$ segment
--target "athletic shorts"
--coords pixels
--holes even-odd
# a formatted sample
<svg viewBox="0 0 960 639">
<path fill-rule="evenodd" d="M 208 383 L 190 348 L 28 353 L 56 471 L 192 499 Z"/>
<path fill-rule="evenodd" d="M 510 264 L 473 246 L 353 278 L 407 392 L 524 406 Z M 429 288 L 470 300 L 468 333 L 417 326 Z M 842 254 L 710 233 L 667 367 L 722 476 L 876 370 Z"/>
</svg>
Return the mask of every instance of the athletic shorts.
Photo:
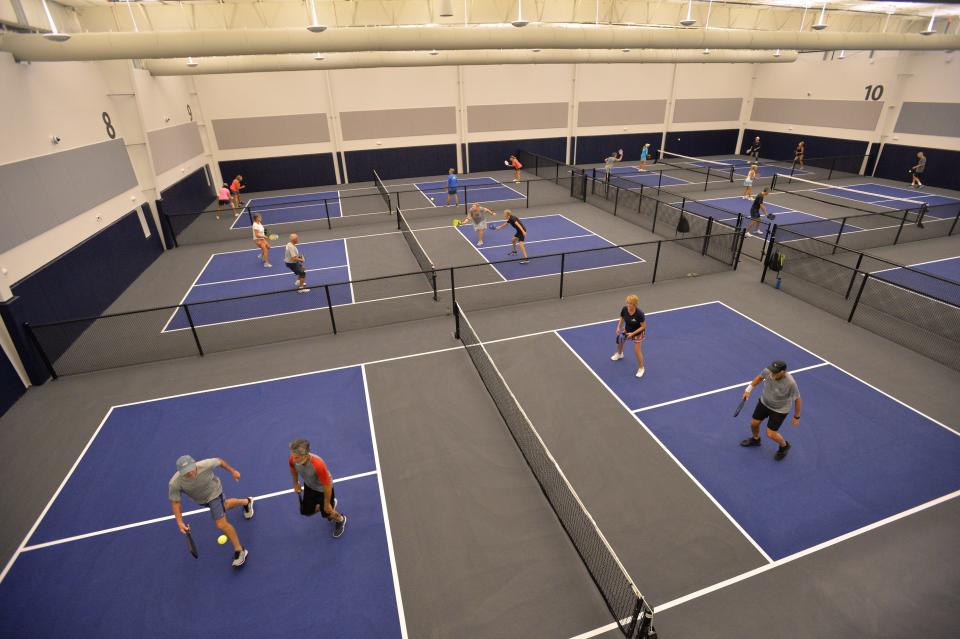
<svg viewBox="0 0 960 639">
<path fill-rule="evenodd" d="M 448 187 L 447 192 L 448 194 L 453 195 L 457 194 L 457 187 Z"/>
<path fill-rule="evenodd" d="M 226 516 L 226 512 L 223 495 L 221 492 L 217 497 L 203 505 L 209 508 L 210 513 L 213 520 L 216 521 Z"/>
<path fill-rule="evenodd" d="M 222 207 L 231 205 L 230 204 L 230 201 L 228 200 L 218 200 L 218 204 Z"/>
<path fill-rule="evenodd" d="M 747 179 L 744 180 L 744 186 L 747 187 L 752 187 L 753 183 L 752 179 L 747 178 Z"/>
<path fill-rule="evenodd" d="M 641 343 L 645 340 L 645 329 L 638 334 L 632 337 L 626 339 L 626 341 L 631 341 Z"/>
<path fill-rule="evenodd" d="M 320 514 L 329 520 L 329 517 L 323 512 L 324 494 L 322 491 L 316 491 L 304 484 L 302 494 L 301 509 L 300 511 L 303 516 L 311 516 L 316 514 L 316 506 L 320 505 Z M 331 486 L 331 505 L 333 505 L 333 501 L 335 497 L 335 491 L 333 486 Z"/>
<path fill-rule="evenodd" d="M 759 209 L 751 209 L 750 214 L 751 219 L 760 219 L 761 215 Z"/>
<path fill-rule="evenodd" d="M 522 242 L 526 240 L 524 236 L 520 231 L 516 231 L 515 235 L 514 236 L 517 240 Z"/>
<path fill-rule="evenodd" d="M 291 263 L 285 262 L 286 266 L 299 277 L 307 275 L 301 262 L 295 262 Z"/>
<path fill-rule="evenodd" d="M 757 404 L 753 412 L 752 418 L 759 421 L 767 420 L 767 427 L 772 430 L 777 432 L 787 416 L 787 413 L 778 413 L 771 410 L 764 405 L 758 400 Z"/>
<path fill-rule="evenodd" d="M 474 226 L 475 231 L 479 232 L 485 230 L 485 222 L 481 221 L 482 222 L 472 222 L 473 228 Z"/>
</svg>

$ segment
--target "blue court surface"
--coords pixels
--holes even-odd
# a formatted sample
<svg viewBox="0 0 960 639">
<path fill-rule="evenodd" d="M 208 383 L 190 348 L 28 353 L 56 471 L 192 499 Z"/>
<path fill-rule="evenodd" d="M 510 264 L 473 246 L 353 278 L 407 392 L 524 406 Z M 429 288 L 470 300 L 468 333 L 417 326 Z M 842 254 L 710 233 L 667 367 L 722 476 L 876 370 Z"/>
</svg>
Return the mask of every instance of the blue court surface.
<svg viewBox="0 0 960 639">
<path fill-rule="evenodd" d="M 611 169 L 611 182 L 618 186 L 624 186 L 628 188 L 635 188 L 640 185 L 651 187 L 665 187 L 679 185 L 690 184 L 689 181 L 672 176 L 657 170 L 642 170 L 634 166 L 616 166 Z"/>
<path fill-rule="evenodd" d="M 574 353 L 701 486 L 771 561 L 784 558 L 960 490 L 960 439 L 959 435 L 719 302 L 648 314 L 648 336 L 643 345 L 646 373 L 642 379 L 635 378 L 636 363 L 630 347 L 623 360 L 613 363 L 615 320 L 557 331 Z M 787 420 L 779 430 L 793 446 L 784 461 L 774 461 L 775 444 L 764 435 L 762 447 L 743 448 L 738 442 L 750 435 L 749 419 L 762 391 L 757 387 L 738 419 L 732 416 L 746 384 L 774 359 L 785 359 L 797 382 L 802 396 L 802 422 L 796 427 Z"/>
<path fill-rule="evenodd" d="M 727 197 L 695 201 L 687 200 L 683 209 L 704 217 L 714 217 L 716 221 L 729 226 L 735 226 L 738 214 L 743 215 L 743 225 L 749 221 L 752 198 L 748 200 L 742 197 Z M 841 223 L 836 221 L 771 203 L 768 196 L 764 204 L 768 213 L 774 214 L 776 225 L 807 223 L 804 227 L 804 234 L 815 237 L 835 235 L 841 230 Z M 847 224 L 843 227 L 845 232 L 850 232 L 863 230 L 851 224 Z M 761 233 L 769 223 L 765 216 L 761 224 Z M 682 203 L 676 202 L 671 205 L 679 208 Z"/>
<path fill-rule="evenodd" d="M 367 409 L 365 375 L 361 366 L 335 370 L 113 407 L 0 582 L 0 636 L 12 638 L 125 636 L 161 638 L 177 635 L 250 638 L 301 634 L 304 628 L 336 628 L 331 637 L 402 637 L 402 613 L 376 451 L 374 428 Z M 194 560 L 171 515 L 166 486 L 181 455 L 223 458 L 242 475 L 238 484 L 223 469 L 217 470 L 226 497 L 256 496 L 255 517 L 245 521 L 238 507 L 227 514 L 249 556 L 242 568 L 232 568 L 232 546 L 216 544 L 218 533 L 208 513 L 184 498 L 183 507 L 200 555 Z M 301 517 L 288 468 L 288 443 L 299 437 L 308 438 L 333 474 L 339 509 L 349 517 L 343 537 L 332 539 L 332 525 L 321 517 Z"/>
<path fill-rule="evenodd" d="M 458 179 L 459 205 L 477 203 L 516 200 L 523 200 L 527 197 L 521 192 L 502 183 L 491 177 L 480 177 L 476 178 L 464 178 Z M 415 183 L 415 187 L 435 206 L 447 206 L 447 185 L 445 181 L 423 182 Z"/>
<path fill-rule="evenodd" d="M 484 247 L 475 247 L 505 281 L 557 274 L 561 273 L 561 257 L 556 254 L 574 251 L 587 251 L 566 255 L 563 261 L 563 272 L 570 272 L 641 263 L 645 261 L 560 214 L 520 218 L 527 231 L 526 247 L 530 262 L 524 265 L 519 262 L 520 255 L 510 255 L 514 231 L 509 225 L 496 232 L 490 227 L 503 223 L 503 219 L 488 221 L 484 239 Z M 465 224 L 457 227 L 463 237 L 475 246 L 477 237 L 472 224 Z M 539 256 L 549 256 L 555 257 L 535 259 Z"/>
<path fill-rule="evenodd" d="M 213 254 L 180 303 L 190 305 L 190 318 L 197 327 L 324 308 L 329 305 L 323 285 L 347 282 L 351 279 L 345 239 L 301 243 L 297 246 L 305 259 L 306 283 L 311 292 L 301 294 L 296 292 L 296 276 L 284 264 L 285 244 L 270 248 L 272 268 L 266 269 L 259 260 L 260 250 L 256 249 Z M 352 286 L 347 283 L 329 287 L 333 305 L 348 304 L 354 301 Z M 178 307 L 162 332 L 189 329 L 190 324 L 185 309 Z"/>
<path fill-rule="evenodd" d="M 259 213 L 262 217 L 262 223 L 267 226 L 325 219 L 342 216 L 339 190 L 319 192 L 270 197 L 254 198 L 247 202 L 240 216 L 236 218 L 231 226 L 232 229 L 252 227 L 252 216 Z"/>
<path fill-rule="evenodd" d="M 729 159 L 718 160 L 716 162 L 691 162 L 692 165 L 703 169 L 710 168 L 717 171 L 729 171 L 729 166 L 734 166 L 734 175 L 744 177 L 748 174 L 753 161 L 740 158 L 733 158 Z M 777 174 L 791 171 L 789 166 L 783 166 L 764 164 L 762 159 L 758 164 L 757 173 L 757 177 L 771 177 Z M 801 169 L 794 169 L 793 175 L 800 176 L 811 173 Z"/>
<path fill-rule="evenodd" d="M 928 216 L 948 219 L 956 216 L 960 211 L 960 199 L 941 195 L 928 193 L 917 189 L 896 187 L 877 183 L 862 183 L 858 184 L 843 185 L 843 188 L 824 188 L 812 189 L 813 191 L 836 197 L 899 210 L 916 206 L 911 203 L 904 203 L 901 199 L 907 199 L 916 202 L 926 202 L 929 206 Z"/>
<path fill-rule="evenodd" d="M 939 300 L 960 306 L 960 256 L 934 261 L 911 265 L 909 269 L 903 268 L 897 268 L 879 271 L 872 273 L 874 277 L 880 280 L 929 295 Z M 933 275 L 940 279 L 925 277 L 924 273 Z"/>
</svg>

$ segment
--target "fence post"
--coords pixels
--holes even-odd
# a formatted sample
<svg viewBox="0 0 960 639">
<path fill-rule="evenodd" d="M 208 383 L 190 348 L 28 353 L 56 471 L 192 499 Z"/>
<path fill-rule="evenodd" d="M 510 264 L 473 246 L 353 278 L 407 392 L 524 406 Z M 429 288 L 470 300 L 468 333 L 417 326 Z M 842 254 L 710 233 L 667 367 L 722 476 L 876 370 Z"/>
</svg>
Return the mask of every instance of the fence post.
<svg viewBox="0 0 960 639">
<path fill-rule="evenodd" d="M 739 243 L 736 248 L 735 259 L 733 267 L 734 270 L 737 270 L 740 260 L 742 254 L 742 250 L 745 239 L 746 234 L 745 229 L 737 229 L 734 236 L 739 236 Z M 735 237 L 734 243 L 737 244 L 737 238 Z"/>
<path fill-rule="evenodd" d="M 836 254 L 836 251 L 844 229 L 848 217 L 843 217 L 841 223 L 840 228 L 836 237 L 832 252 L 832 254 Z"/>
<path fill-rule="evenodd" d="M 166 230 L 168 230 L 173 248 L 179 247 L 173 227 L 172 223 L 168 215 L 164 212 L 160 212 L 161 223 L 166 225 Z"/>
<path fill-rule="evenodd" d="M 465 216 L 469 214 L 469 207 L 468 203 L 469 199 L 468 194 L 469 185 L 464 185 L 464 190 L 463 194 L 464 204 L 463 202 Z"/>
<path fill-rule="evenodd" d="M 539 177 L 539 156 L 535 155 L 534 158 L 534 174 Z"/>
<path fill-rule="evenodd" d="M 54 380 L 58 378 L 58 376 L 53 366 L 46 353 L 41 346 L 39 341 L 34 332 L 32 327 L 29 322 L 25 322 L 24 325 L 29 341 L 33 344 L 48 372 Z"/>
<path fill-rule="evenodd" d="M 658 215 L 659 203 L 659 199 L 655 199 L 655 207 L 653 215 L 653 222 L 651 232 L 655 232 L 655 229 Z"/>
<path fill-rule="evenodd" d="M 563 294 L 564 283 L 565 261 L 565 253 L 561 253 L 560 278 L 560 299 L 563 299 L 564 295 Z"/>
<path fill-rule="evenodd" d="M 910 209 L 904 209 L 902 218 L 896 235 L 893 244 L 895 245 L 897 244 L 903 228 L 908 214 Z"/>
<path fill-rule="evenodd" d="M 639 215 L 642 211 L 642 205 L 644 194 L 644 186 L 641 182 L 639 193 L 638 204 L 638 213 Z"/>
<path fill-rule="evenodd" d="M 832 177 L 832 173 L 834 172 L 836 161 L 836 156 L 834 156 L 831 161 L 831 163 L 827 178 L 827 182 L 828 181 L 833 178 Z"/>
<path fill-rule="evenodd" d="M 705 256 L 707 253 L 711 237 L 711 233 L 714 219 L 711 215 L 708 219 L 706 233 L 704 239 L 702 251 L 702 255 Z"/>
<path fill-rule="evenodd" d="M 332 329 L 334 334 L 337 335 L 337 329 L 334 316 L 333 305 L 332 299 L 330 295 L 329 285 L 324 283 L 324 289 L 331 322 Z"/>
<path fill-rule="evenodd" d="M 555 166 L 555 183 L 559 185 L 560 169 L 560 165 L 558 162 Z"/>
<path fill-rule="evenodd" d="M 858 305 L 867 281 L 871 275 L 868 273 L 863 273 L 863 278 L 862 282 L 855 299 L 848 318 L 848 323 L 851 323 L 856 309 Z"/>
<path fill-rule="evenodd" d="M 708 165 L 707 168 L 706 178 L 705 180 L 704 189 L 705 193 L 708 189 L 710 177 L 711 166 Z"/>
<path fill-rule="evenodd" d="M 329 213 L 328 202 L 329 200 L 325 198 L 323 201 L 324 203 L 324 208 L 326 220 L 328 226 L 328 230 L 332 229 Z"/>
<path fill-rule="evenodd" d="M 431 279 L 433 291 L 433 299 L 435 302 L 438 301 L 437 275 L 435 270 L 431 270 Z"/>
<path fill-rule="evenodd" d="M 954 219 L 949 232 L 948 231 L 948 236 L 952 236 L 957 225 L 960 220 L 960 210 L 958 210 L 958 212 Z"/>
<path fill-rule="evenodd" d="M 525 190 L 526 208 L 530 208 L 530 198 L 529 194 L 530 190 L 530 180 L 526 180 L 528 181 L 525 181 Z"/>
<path fill-rule="evenodd" d="M 685 207 L 686 199 L 684 196 L 682 199 L 680 212 L 682 216 L 685 211 Z"/>
<path fill-rule="evenodd" d="M 455 270 L 452 266 L 449 270 L 450 272 L 450 287 L 451 295 L 452 311 L 456 319 L 456 329 L 455 336 L 459 339 L 459 318 L 457 315 L 457 306 L 455 280 Z"/>
<path fill-rule="evenodd" d="M 769 241 L 772 241 L 772 235 L 771 230 L 777 225 L 770 226 L 768 225 L 764 235 L 760 256 L 760 260 L 763 261 Z M 743 229 L 746 230 L 746 228 Z"/>
<path fill-rule="evenodd" d="M 662 179 L 664 171 L 662 168 L 659 172 L 657 185 L 658 191 L 662 186 Z"/>
<path fill-rule="evenodd" d="M 615 199 L 614 204 L 613 215 L 616 216 L 617 214 L 618 205 L 620 189 L 619 187 L 614 186 L 615 192 Z"/>
<path fill-rule="evenodd" d="M 771 254 L 774 250 L 776 241 L 775 236 L 777 226 L 774 225 L 768 229 L 769 237 L 769 251 Z M 761 283 L 765 283 L 765 279 L 768 269 L 769 259 L 765 259 L 763 253 L 761 253 L 761 259 L 763 264 L 763 268 L 761 278 Z M 765 247 L 766 245 L 766 237 L 765 239 Z"/>
<path fill-rule="evenodd" d="M 582 188 L 582 195 L 580 199 L 585 202 L 586 202 L 587 198 L 587 183 L 586 176 L 583 181 Z"/>
<path fill-rule="evenodd" d="M 658 268 L 659 260 L 661 249 L 662 240 L 657 240 L 657 247 L 654 266 L 653 273 L 651 281 L 651 284 L 655 283 Z"/>
<path fill-rule="evenodd" d="M 455 325 L 454 338 L 459 340 L 460 336 L 460 323 L 459 310 L 457 305 L 454 300 L 452 307 L 452 313 L 454 317 Z"/>
<path fill-rule="evenodd" d="M 856 276 L 860 268 L 864 254 L 860 253 L 852 276 L 846 292 L 844 298 L 848 299 L 853 287 L 855 282 Z"/>
<path fill-rule="evenodd" d="M 200 356 L 204 356 L 203 350 L 190 312 L 189 305 L 185 304 L 182 307 L 184 310 L 193 336 Z"/>
</svg>

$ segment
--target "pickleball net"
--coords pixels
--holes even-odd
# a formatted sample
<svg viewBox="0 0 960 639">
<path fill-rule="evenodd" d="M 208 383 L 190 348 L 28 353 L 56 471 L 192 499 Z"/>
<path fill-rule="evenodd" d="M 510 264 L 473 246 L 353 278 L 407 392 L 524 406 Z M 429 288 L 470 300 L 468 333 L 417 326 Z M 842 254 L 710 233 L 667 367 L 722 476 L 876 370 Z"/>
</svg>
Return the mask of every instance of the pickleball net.
<svg viewBox="0 0 960 639">
<path fill-rule="evenodd" d="M 925 205 L 923 200 L 900 197 L 862 190 L 856 188 L 824 183 L 809 179 L 777 173 L 771 184 L 771 191 L 786 193 L 809 200 L 870 214 L 889 214 L 893 217 L 897 217 L 905 211 L 918 211 Z"/>
<path fill-rule="evenodd" d="M 682 170 L 704 176 L 707 182 L 716 181 L 732 182 L 734 178 L 734 172 L 741 164 L 712 160 L 670 152 L 662 149 L 658 151 L 658 163 L 673 170 Z"/>
<path fill-rule="evenodd" d="M 463 344 L 481 379 L 548 501 L 587 569 L 623 635 L 631 639 L 651 639 L 656 636 L 652 623 L 653 613 L 604 536 L 568 481 L 531 422 L 458 303 L 454 302 L 453 309 L 457 326 L 456 335 Z"/>
<path fill-rule="evenodd" d="M 374 179 L 376 187 L 377 188 L 387 207 L 387 211 L 392 211 L 391 198 L 389 192 L 376 170 L 373 170 Z"/>
<path fill-rule="evenodd" d="M 398 230 L 400 230 L 410 249 L 433 290 L 434 300 L 437 300 L 437 283 L 436 270 L 435 266 L 409 225 L 402 211 L 398 207 L 397 212 Z"/>
</svg>

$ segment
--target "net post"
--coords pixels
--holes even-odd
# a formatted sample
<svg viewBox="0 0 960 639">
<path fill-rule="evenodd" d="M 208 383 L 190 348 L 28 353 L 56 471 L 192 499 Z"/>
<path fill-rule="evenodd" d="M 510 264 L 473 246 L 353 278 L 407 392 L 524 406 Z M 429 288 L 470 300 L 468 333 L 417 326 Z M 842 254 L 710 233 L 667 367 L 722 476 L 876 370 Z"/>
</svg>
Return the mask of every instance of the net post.
<svg viewBox="0 0 960 639">
<path fill-rule="evenodd" d="M 46 353 L 42 347 L 32 327 L 29 322 L 24 322 L 23 326 L 26 332 L 28 339 L 33 346 L 35 348 L 52 379 L 56 380 L 58 376 L 53 366 Z"/>
<path fill-rule="evenodd" d="M 449 270 L 450 272 L 450 285 L 452 305 L 452 312 L 454 316 L 455 328 L 454 337 L 458 339 L 460 338 L 460 324 L 459 309 L 456 298 L 455 275 L 455 270 L 452 266 Z"/>
<path fill-rule="evenodd" d="M 469 214 L 469 207 L 468 203 L 469 199 L 468 194 L 469 185 L 464 185 L 463 198 L 464 202 L 463 203 L 465 216 Z"/>
<path fill-rule="evenodd" d="M 863 278 L 862 282 L 852 306 L 851 310 L 847 319 L 848 323 L 851 323 L 860 300 L 867 281 L 870 277 L 870 273 L 863 273 Z"/>
<path fill-rule="evenodd" d="M 960 210 L 958 210 L 958 212 L 954 219 L 954 220 L 948 233 L 948 236 L 952 236 L 957 225 L 960 220 Z"/>
<path fill-rule="evenodd" d="M 775 173 L 771 181 L 770 190 L 772 192 L 776 190 L 777 181 L 780 174 L 776 173 Z"/>
<path fill-rule="evenodd" d="M 326 220 L 328 226 L 328 230 L 332 230 L 332 225 L 330 220 L 328 202 L 330 201 L 326 198 L 323 200 L 324 204 L 324 209 Z"/>
<path fill-rule="evenodd" d="M 658 179 L 657 187 L 659 190 L 662 186 L 662 179 L 664 171 L 664 169 L 660 169 Z"/>
<path fill-rule="evenodd" d="M 733 270 L 737 270 L 741 257 L 746 234 L 745 229 L 738 229 L 735 232 L 735 237 L 734 242 L 736 246 Z M 739 237 L 739 245 L 737 243 Z"/>
<path fill-rule="evenodd" d="M 776 239 L 775 237 L 777 225 L 774 225 L 768 229 L 769 239 L 769 254 L 774 251 Z M 761 259 L 763 262 L 763 268 L 761 278 L 761 283 L 765 283 L 765 279 L 768 269 L 769 263 L 769 259 L 765 259 L 762 251 L 761 255 Z M 766 237 L 765 239 L 765 245 L 766 243 Z"/>
<path fill-rule="evenodd" d="M 714 219 L 711 215 L 708 219 L 706 232 L 704 238 L 703 246 L 701 255 L 705 256 L 708 250 L 709 245 L 711 237 L 711 233 Z"/>
<path fill-rule="evenodd" d="M 898 243 L 901 233 L 906 221 L 909 211 L 909 209 L 904 209 L 903 213 L 898 230 L 893 242 L 893 245 L 896 245 Z"/>
<path fill-rule="evenodd" d="M 200 356 L 204 356 L 204 353 L 190 312 L 189 305 L 185 304 L 181 306 L 184 310 L 187 319 Z"/>
<path fill-rule="evenodd" d="M 860 252 L 855 266 L 853 274 L 844 297 L 844 299 L 849 299 L 853 287 L 863 259 L 864 254 Z"/>
<path fill-rule="evenodd" d="M 704 189 L 705 193 L 708 190 L 710 177 L 710 172 L 712 167 L 708 164 L 707 169 L 706 176 L 704 185 Z"/>
<path fill-rule="evenodd" d="M 642 203 L 644 195 L 644 185 L 641 183 L 639 191 L 638 204 L 638 209 L 637 213 L 640 214 L 642 209 Z"/>
<path fill-rule="evenodd" d="M 729 180 L 732 184 L 734 182 L 735 166 L 731 165 L 730 169 L 729 170 Z"/>
<path fill-rule="evenodd" d="M 242 211 L 246 211 L 248 219 L 252 227 L 254 220 L 253 208 L 251 201 L 248 200 L 247 204 L 243 207 Z M 238 202 L 239 200 L 239 193 L 238 195 Z"/>
<path fill-rule="evenodd" d="M 652 277 L 651 284 L 655 283 L 658 269 L 659 261 L 661 250 L 662 240 L 658 240 Z"/>
<path fill-rule="evenodd" d="M 530 195 L 529 197 L 530 189 L 530 180 L 526 180 L 524 184 L 525 184 L 525 192 L 526 208 L 530 208 Z"/>
<path fill-rule="evenodd" d="M 832 180 L 832 175 L 834 171 L 836 162 L 836 156 L 834 156 L 831 161 L 831 165 L 828 173 L 827 180 L 828 182 L 831 178 Z"/>
<path fill-rule="evenodd" d="M 558 162 L 555 166 L 555 183 L 559 185 L 560 169 L 560 165 Z"/>
<path fill-rule="evenodd" d="M 538 176 L 539 176 L 539 157 L 538 155 L 534 155 L 534 174 Z"/>
<path fill-rule="evenodd" d="M 617 211 L 619 199 L 620 188 L 614 185 L 613 187 L 615 190 L 615 196 L 613 214 L 615 216 L 617 215 Z"/>
<path fill-rule="evenodd" d="M 840 228 L 837 234 L 831 254 L 836 254 L 837 248 L 839 244 L 847 219 L 847 217 L 842 218 Z"/>
<path fill-rule="evenodd" d="M 653 222 L 651 232 L 655 232 L 655 229 L 657 221 L 659 206 L 659 199 L 655 199 L 655 207 L 653 215 Z"/>
<path fill-rule="evenodd" d="M 433 299 L 435 302 L 438 301 L 437 275 L 435 269 L 431 273 L 431 280 L 433 291 Z"/>
<path fill-rule="evenodd" d="M 398 208 L 398 213 L 396 217 L 397 221 L 397 229 L 402 231 L 401 217 L 399 214 L 399 210 Z"/>
<path fill-rule="evenodd" d="M 582 184 L 582 191 L 580 199 L 585 202 L 586 202 L 587 198 L 587 182 L 586 177 L 585 177 Z"/>
<path fill-rule="evenodd" d="M 563 299 L 564 280 L 565 266 L 565 257 L 566 253 L 561 253 L 560 278 L 560 288 L 559 295 L 560 299 Z"/>
<path fill-rule="evenodd" d="M 333 304 L 328 284 L 324 284 L 324 290 L 326 297 L 327 305 L 331 322 L 332 329 L 334 334 L 336 335 L 338 331 L 337 330 L 333 308 Z"/>
</svg>

